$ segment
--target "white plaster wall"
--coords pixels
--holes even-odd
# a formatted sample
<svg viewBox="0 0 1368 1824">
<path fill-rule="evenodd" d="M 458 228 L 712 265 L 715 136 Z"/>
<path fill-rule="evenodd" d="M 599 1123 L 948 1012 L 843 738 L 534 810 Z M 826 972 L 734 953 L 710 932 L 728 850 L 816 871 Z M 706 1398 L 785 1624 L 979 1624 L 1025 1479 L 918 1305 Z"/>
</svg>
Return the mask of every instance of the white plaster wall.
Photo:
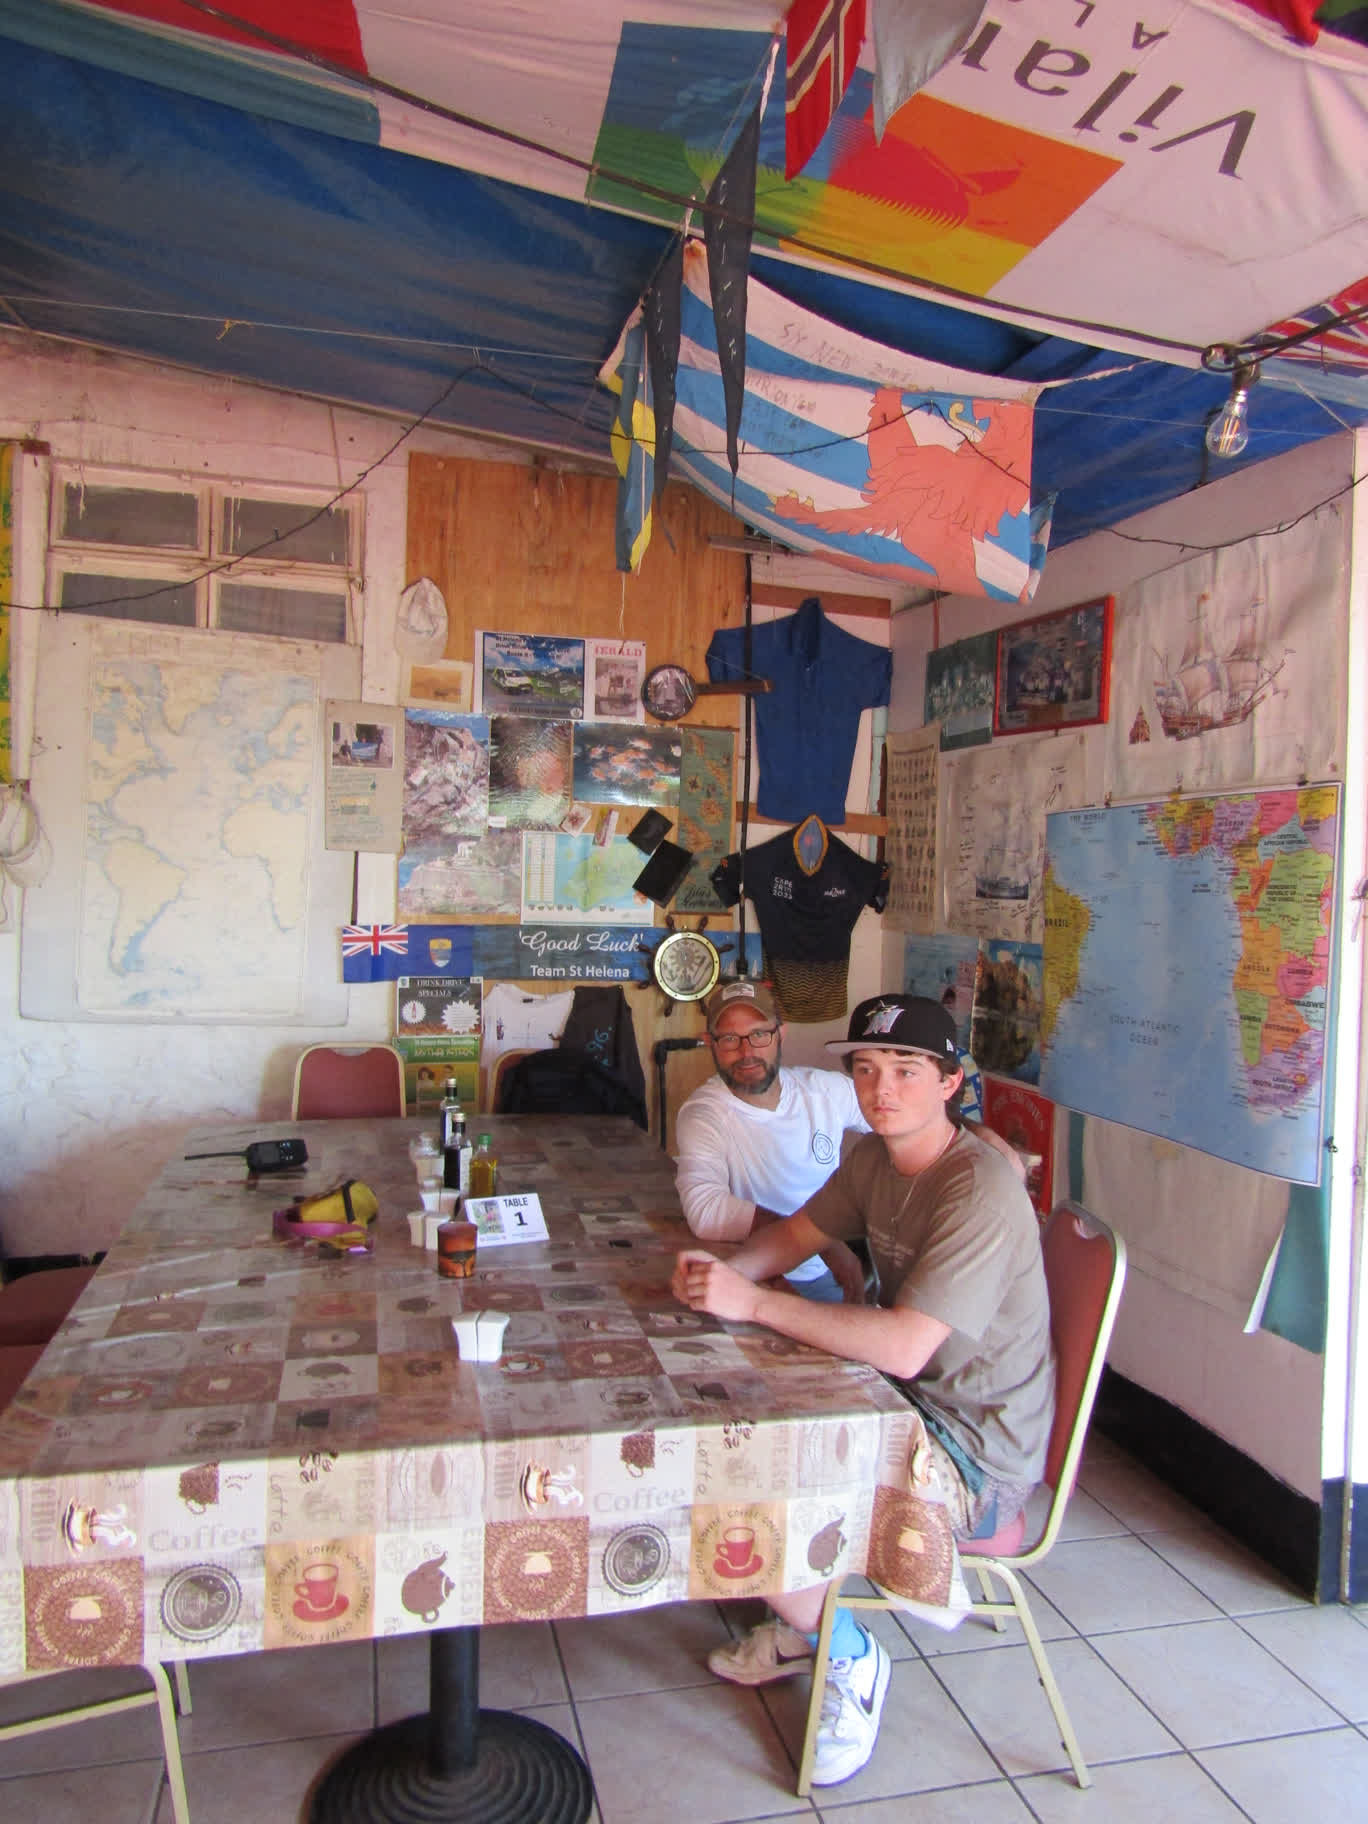
<svg viewBox="0 0 1368 1824">
<path fill-rule="evenodd" d="M 1191 1415 L 1299 1491 L 1319 1501 L 1322 1477 L 1342 1474 L 1346 1364 L 1349 1204 L 1353 1194 L 1352 1150 L 1345 1146 L 1338 1157 L 1333 1187 L 1330 1337 L 1325 1358 L 1265 1333 L 1245 1334 L 1236 1319 L 1132 1267 L 1110 1359 L 1118 1371 Z M 903 729 L 922 725 L 926 654 L 932 647 L 1125 587 L 1183 561 L 1193 552 L 1143 540 L 1190 541 L 1193 546 L 1246 537 L 1291 518 L 1349 485 L 1354 474 L 1352 437 L 1336 436 L 1219 481 L 1125 523 L 1051 554 L 1031 609 L 974 598 L 946 598 L 894 614 L 894 689 L 890 728 Z M 1340 1067 L 1335 1131 L 1352 1132 L 1356 1084 Z M 903 938 L 885 933 L 883 971 L 887 982 L 901 976 Z M 1099 782 L 1103 730 L 1089 734 L 1090 775 Z M 1364 820 L 1346 803 L 1346 825 L 1362 850 Z M 1057 1132 L 1056 1183 L 1063 1184 L 1064 1121 Z M 1362 1420 L 1363 1461 L 1368 1464 L 1368 1421 Z M 1352 1021 L 1358 994 L 1348 1004 Z"/>
<path fill-rule="evenodd" d="M 287 1118 L 297 1053 L 313 1039 L 354 1040 L 388 1036 L 391 991 L 380 985 L 352 988 L 343 1029 L 26 1022 L 17 1013 L 19 937 L 0 931 L 0 1245 L 7 1254 L 90 1251 L 107 1246 L 190 1125 L 211 1121 Z M 0 440 L 31 438 L 51 445 L 53 459 L 299 487 L 341 488 L 384 453 L 403 429 L 399 424 L 258 389 L 0 333 Z M 395 605 L 404 581 L 406 478 L 410 444 L 404 444 L 365 480 L 363 694 L 393 702 L 398 677 L 392 639 Z M 44 459 L 26 457 L 18 490 L 16 601 L 41 602 L 47 487 Z M 364 921 L 394 916 L 394 858 L 360 857 L 358 914 Z M 15 614 L 16 737 L 22 743 L 29 725 L 34 615 Z M 485 456 L 482 446 L 426 435 L 419 446 Z"/>
<path fill-rule="evenodd" d="M 307 1042 L 385 1038 L 391 1026 L 391 991 L 383 985 L 350 988 L 346 1026 L 325 1029 L 36 1022 L 18 1018 L 18 917 L 11 931 L 0 931 L 0 1251 L 13 1255 L 96 1250 L 108 1245 L 190 1125 L 288 1116 L 295 1060 Z M 405 580 L 407 458 L 415 448 L 489 460 L 525 460 L 510 449 L 425 430 L 385 457 L 402 424 L 262 389 L 0 331 L 0 440 L 31 439 L 51 446 L 51 461 L 141 469 L 156 473 L 337 489 L 384 456 L 359 491 L 365 503 L 362 693 L 369 700 L 395 701 L 399 668 L 392 641 L 395 604 Z M 42 601 L 49 461 L 30 455 L 21 461 L 17 493 L 15 601 Z M 23 776 L 32 712 L 34 615 L 15 615 L 16 776 Z M 901 976 L 884 979 L 881 921 L 866 911 L 854 933 L 849 981 L 851 1005 Z M 852 592 L 860 581 L 822 564 L 760 558 L 756 577 L 784 586 Z M 395 868 L 391 857 L 359 857 L 358 916 L 365 922 L 393 917 Z M 792 1029 L 789 1054 L 794 1062 L 825 1062 L 821 1041 L 846 1032 L 844 1021 Z M 868 714 L 848 802 L 866 809 L 869 777 Z M 860 638 L 887 638 L 887 623 L 852 619 L 844 624 Z M 755 825 L 756 841 L 776 826 Z"/>
</svg>

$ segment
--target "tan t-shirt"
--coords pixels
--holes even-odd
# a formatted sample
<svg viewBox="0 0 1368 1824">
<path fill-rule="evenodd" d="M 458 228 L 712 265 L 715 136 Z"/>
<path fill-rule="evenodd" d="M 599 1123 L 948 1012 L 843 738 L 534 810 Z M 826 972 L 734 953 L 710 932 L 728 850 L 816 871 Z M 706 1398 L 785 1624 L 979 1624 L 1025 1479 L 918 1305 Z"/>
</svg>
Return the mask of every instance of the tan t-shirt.
<svg viewBox="0 0 1368 1824">
<path fill-rule="evenodd" d="M 950 1326 L 951 1333 L 907 1388 L 948 1430 L 972 1460 L 1005 1483 L 1034 1484 L 1042 1474 L 1054 1409 L 1055 1371 L 1038 1223 L 1025 1189 L 1003 1157 L 961 1129 L 939 1161 L 908 1178 L 896 1171 L 879 1136 L 865 1136 L 804 1210 L 833 1239 L 866 1238 L 879 1278 L 879 1305 L 909 1307 Z"/>
</svg>

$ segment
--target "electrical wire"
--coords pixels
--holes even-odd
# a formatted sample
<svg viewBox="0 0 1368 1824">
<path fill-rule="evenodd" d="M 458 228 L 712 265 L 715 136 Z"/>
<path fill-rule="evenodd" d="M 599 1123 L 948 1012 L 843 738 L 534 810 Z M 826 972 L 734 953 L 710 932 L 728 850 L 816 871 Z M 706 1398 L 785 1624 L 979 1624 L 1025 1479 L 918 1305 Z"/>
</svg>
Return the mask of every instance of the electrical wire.
<svg viewBox="0 0 1368 1824">
<path fill-rule="evenodd" d="M 375 469 L 383 465 L 440 407 L 460 383 L 482 365 L 478 360 L 469 364 L 450 380 L 444 389 L 420 415 L 406 426 L 388 448 L 311 514 L 284 533 L 278 533 L 254 547 L 221 562 L 208 565 L 190 577 L 171 580 L 156 589 L 134 592 L 82 603 L 81 613 L 151 599 L 166 594 L 170 588 L 194 587 L 203 580 L 230 570 L 262 554 L 314 524 L 363 483 Z M 62 611 L 59 607 L 51 608 L 0 600 L 0 606 L 35 611 Z"/>
<path fill-rule="evenodd" d="M 1249 531 L 1235 538 L 1208 544 L 1126 533 L 1115 527 L 1098 528 L 1092 536 L 1105 533 L 1129 543 L 1144 545 L 1155 545 L 1185 552 L 1212 553 L 1240 546 L 1255 538 L 1278 536 L 1293 529 L 1326 507 L 1350 493 L 1368 479 L 1368 469 L 1363 473 L 1290 519 L 1271 526 Z"/>
</svg>

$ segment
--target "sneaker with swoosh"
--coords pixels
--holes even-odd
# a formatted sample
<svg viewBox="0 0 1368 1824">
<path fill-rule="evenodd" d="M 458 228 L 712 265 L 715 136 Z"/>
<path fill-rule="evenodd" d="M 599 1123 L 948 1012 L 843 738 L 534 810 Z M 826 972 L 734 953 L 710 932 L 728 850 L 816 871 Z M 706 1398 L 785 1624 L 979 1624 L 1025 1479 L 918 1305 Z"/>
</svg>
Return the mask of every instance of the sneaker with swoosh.
<svg viewBox="0 0 1368 1824">
<path fill-rule="evenodd" d="M 891 1671 L 890 1657 L 875 1637 L 868 1635 L 869 1649 L 861 1658 L 830 1660 L 818 1726 L 812 1785 L 832 1786 L 851 1777 L 868 1762 L 876 1745 L 879 1723 Z"/>
<path fill-rule="evenodd" d="M 713 1649 L 708 1656 L 707 1665 L 717 1676 L 742 1685 L 755 1686 L 772 1683 L 812 1669 L 813 1650 L 804 1636 L 776 1618 L 755 1626 L 741 1639 Z"/>
</svg>

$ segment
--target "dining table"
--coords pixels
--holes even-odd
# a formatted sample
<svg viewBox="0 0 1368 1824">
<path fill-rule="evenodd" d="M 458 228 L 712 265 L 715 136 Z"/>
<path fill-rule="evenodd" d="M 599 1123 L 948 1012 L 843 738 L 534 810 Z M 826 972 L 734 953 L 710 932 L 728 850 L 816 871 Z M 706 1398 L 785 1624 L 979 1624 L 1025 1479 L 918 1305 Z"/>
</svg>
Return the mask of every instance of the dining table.
<svg viewBox="0 0 1368 1824">
<path fill-rule="evenodd" d="M 593 1801 L 587 1768 L 568 1742 L 533 1719 L 478 1707 L 480 1627 L 624 1613 L 662 1603 L 767 1596 L 859 1572 L 939 1601 L 959 1572 L 908 1486 L 920 1425 L 904 1397 L 871 1367 L 680 1305 L 669 1289 L 676 1252 L 694 1242 L 682 1218 L 670 1159 L 628 1119 L 583 1116 L 487 1117 L 502 1192 L 536 1197 L 547 1239 L 479 1246 L 470 1278 L 445 1278 L 406 1220 L 420 1206 L 412 1145 L 429 1123 L 398 1118 L 203 1127 L 187 1132 L 0 1423 L 0 1675 L 177 1660 L 414 1634 L 431 1636 L 429 1710 L 364 1736 L 322 1775 L 312 1796 L 312 1819 L 438 1819 L 581 1824 Z M 379 1210 L 357 1250 L 337 1252 L 292 1228 L 295 1201 L 358 1181 L 373 1190 Z M 461 1360 L 451 1321 L 475 1309 L 509 1316 L 497 1361 Z M 291 1173 L 249 1173 L 243 1154 L 250 1141 L 302 1138 L 308 1161 Z"/>
</svg>

